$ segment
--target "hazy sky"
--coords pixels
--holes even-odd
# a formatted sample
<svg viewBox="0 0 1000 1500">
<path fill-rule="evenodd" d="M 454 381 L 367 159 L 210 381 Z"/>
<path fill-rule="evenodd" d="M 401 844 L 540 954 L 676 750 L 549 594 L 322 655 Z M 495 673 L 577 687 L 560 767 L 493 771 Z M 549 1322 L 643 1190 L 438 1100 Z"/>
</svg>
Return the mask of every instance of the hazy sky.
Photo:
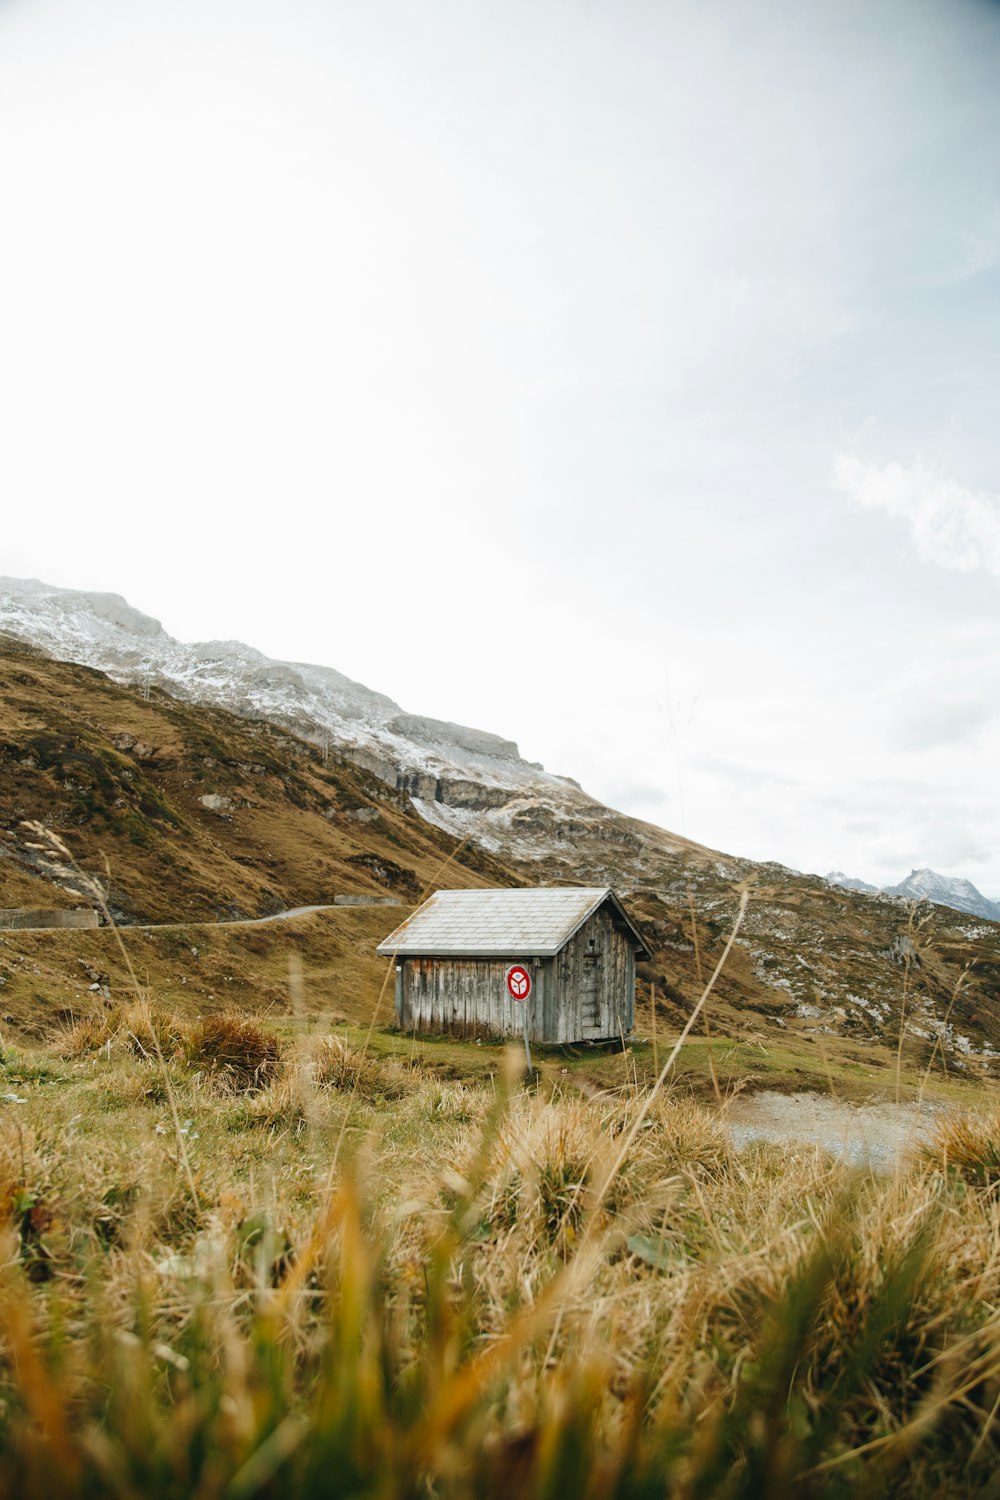
<svg viewBox="0 0 1000 1500">
<path fill-rule="evenodd" d="M 926 863 L 1000 895 L 1000 86 L 1000 5 L 979 0 L 341 0 L 0 0 L 0 572 L 124 594 L 181 638 L 241 637 L 273 655 L 328 663 L 418 711 L 493 729 L 611 803 L 724 850 L 883 881 Z"/>
</svg>

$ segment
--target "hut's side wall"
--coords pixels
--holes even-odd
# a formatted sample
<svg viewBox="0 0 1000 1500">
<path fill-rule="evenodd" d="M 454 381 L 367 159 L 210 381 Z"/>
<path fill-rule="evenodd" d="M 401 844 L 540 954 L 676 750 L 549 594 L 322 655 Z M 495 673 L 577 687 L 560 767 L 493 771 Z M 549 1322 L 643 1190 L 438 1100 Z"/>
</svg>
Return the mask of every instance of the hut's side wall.
<svg viewBox="0 0 1000 1500">
<path fill-rule="evenodd" d="M 532 975 L 533 987 L 528 1004 L 529 1036 L 537 1042 L 552 1039 L 545 1034 L 546 1018 L 551 1008 L 548 997 L 551 961 L 536 965 L 532 959 L 517 955 L 500 959 L 488 959 L 408 957 L 399 959 L 396 993 L 398 1022 L 404 1029 L 461 1036 L 509 1036 L 515 1038 L 523 1034 L 523 1006 L 509 997 L 505 982 L 506 969 L 513 963 L 523 963 Z"/>
<path fill-rule="evenodd" d="M 584 1040 L 612 1039 L 629 1033 L 634 1023 L 635 957 L 633 946 L 626 934 L 614 926 L 610 906 L 606 904 L 591 917 L 557 957 L 554 989 L 557 1030 L 552 1039 L 561 1042 Z"/>
</svg>

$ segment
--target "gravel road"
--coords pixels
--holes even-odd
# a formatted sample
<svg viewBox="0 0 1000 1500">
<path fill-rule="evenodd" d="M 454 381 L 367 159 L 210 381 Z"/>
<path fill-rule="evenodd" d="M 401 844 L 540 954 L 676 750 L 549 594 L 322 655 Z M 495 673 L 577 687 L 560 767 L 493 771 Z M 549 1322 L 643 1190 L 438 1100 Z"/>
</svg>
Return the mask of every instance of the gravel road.
<svg viewBox="0 0 1000 1500">
<path fill-rule="evenodd" d="M 136 930 L 150 931 L 180 927 L 189 928 L 253 926 L 282 921 L 320 912 L 381 906 L 400 906 L 400 902 L 396 898 L 356 897 L 338 897 L 331 903 L 300 906 L 257 918 L 239 918 L 216 920 L 198 919 L 166 923 L 138 923 L 121 927 L 123 931 Z"/>
</svg>

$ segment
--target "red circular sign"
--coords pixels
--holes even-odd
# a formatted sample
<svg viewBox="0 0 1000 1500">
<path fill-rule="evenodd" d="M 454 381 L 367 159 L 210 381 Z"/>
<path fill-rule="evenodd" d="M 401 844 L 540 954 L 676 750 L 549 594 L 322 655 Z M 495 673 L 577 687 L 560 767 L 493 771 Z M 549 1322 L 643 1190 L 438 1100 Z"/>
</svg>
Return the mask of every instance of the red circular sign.
<svg viewBox="0 0 1000 1500">
<path fill-rule="evenodd" d="M 532 986 L 531 975 L 523 965 L 513 965 L 507 969 L 505 978 L 507 989 L 512 999 L 521 1002 L 525 1001 L 530 994 Z"/>
</svg>

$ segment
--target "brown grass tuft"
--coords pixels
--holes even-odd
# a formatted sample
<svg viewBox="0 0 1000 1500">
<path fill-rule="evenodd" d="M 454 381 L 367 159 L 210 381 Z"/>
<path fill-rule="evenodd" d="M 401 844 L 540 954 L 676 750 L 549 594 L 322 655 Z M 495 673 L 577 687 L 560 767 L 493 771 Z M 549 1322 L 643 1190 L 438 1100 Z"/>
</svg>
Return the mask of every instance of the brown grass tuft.
<svg viewBox="0 0 1000 1500">
<path fill-rule="evenodd" d="M 918 1148 L 917 1156 L 930 1164 L 957 1171 L 969 1184 L 988 1187 L 1000 1180 L 1000 1109 L 985 1113 L 949 1114 L 938 1121 L 929 1139 Z"/>
<path fill-rule="evenodd" d="M 240 1013 L 225 1012 L 204 1017 L 196 1025 L 187 1048 L 187 1057 L 190 1064 L 206 1073 L 214 1084 L 226 1092 L 245 1092 L 264 1089 L 275 1080 L 281 1070 L 281 1050 L 277 1037 L 257 1022 Z"/>
<path fill-rule="evenodd" d="M 139 1056 L 155 1058 L 158 1047 L 164 1057 L 174 1057 L 182 1053 L 189 1039 L 188 1027 L 174 1013 L 144 998 L 116 1006 L 104 1013 L 84 1018 L 63 1034 L 58 1045 L 59 1053 L 66 1057 L 75 1057 L 105 1049 L 109 1051 L 120 1050 Z"/>
<path fill-rule="evenodd" d="M 413 1091 L 421 1079 L 415 1070 L 394 1059 L 379 1058 L 353 1046 L 332 1035 L 315 1043 L 306 1058 L 316 1085 L 350 1093 L 369 1102 L 398 1099 Z"/>
</svg>

